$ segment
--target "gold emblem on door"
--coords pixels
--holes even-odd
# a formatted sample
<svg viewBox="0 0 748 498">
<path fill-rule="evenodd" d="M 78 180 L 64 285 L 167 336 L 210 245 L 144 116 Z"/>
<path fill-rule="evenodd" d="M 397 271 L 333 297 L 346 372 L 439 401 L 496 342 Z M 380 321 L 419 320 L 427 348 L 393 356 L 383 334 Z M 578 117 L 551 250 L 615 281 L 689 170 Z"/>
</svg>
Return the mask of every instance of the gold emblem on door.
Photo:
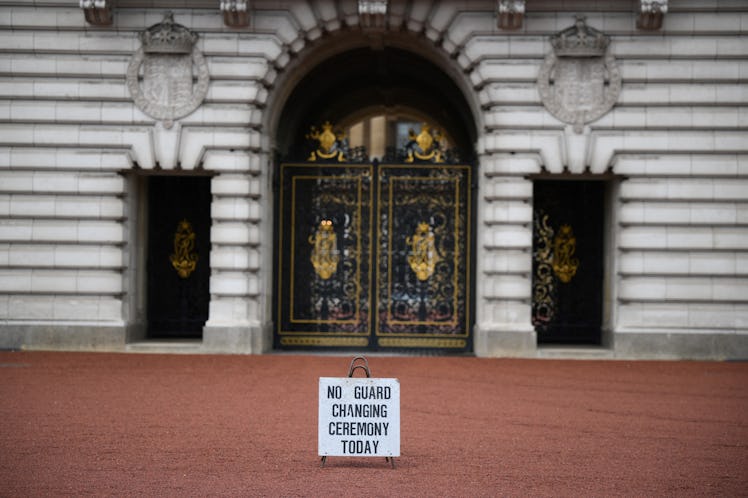
<svg viewBox="0 0 748 498">
<path fill-rule="evenodd" d="M 193 252 L 195 244 L 195 234 L 190 223 L 184 218 L 178 225 L 174 238 L 174 254 L 170 255 L 170 260 L 172 265 L 182 279 L 187 279 L 196 268 L 198 257 L 197 253 Z"/>
<path fill-rule="evenodd" d="M 579 266 L 579 259 L 574 257 L 576 249 L 576 239 L 570 225 L 562 225 L 559 230 L 554 240 L 553 263 L 553 269 L 560 280 L 564 283 L 569 283 L 576 273 Z"/>
</svg>

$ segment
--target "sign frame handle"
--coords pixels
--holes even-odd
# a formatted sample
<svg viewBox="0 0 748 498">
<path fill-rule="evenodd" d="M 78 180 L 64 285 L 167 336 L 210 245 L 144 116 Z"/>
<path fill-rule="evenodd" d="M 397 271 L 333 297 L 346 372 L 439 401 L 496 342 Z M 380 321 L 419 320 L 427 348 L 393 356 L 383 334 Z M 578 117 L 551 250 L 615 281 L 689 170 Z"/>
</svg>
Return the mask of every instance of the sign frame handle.
<svg viewBox="0 0 748 498">
<path fill-rule="evenodd" d="M 368 359 L 364 356 L 357 356 L 352 359 L 349 370 L 348 376 L 350 379 L 353 375 L 356 369 L 362 369 L 365 373 L 367 378 L 371 377 L 370 369 L 368 365 Z M 363 364 L 357 364 L 355 363 L 360 360 L 363 360 Z"/>
</svg>

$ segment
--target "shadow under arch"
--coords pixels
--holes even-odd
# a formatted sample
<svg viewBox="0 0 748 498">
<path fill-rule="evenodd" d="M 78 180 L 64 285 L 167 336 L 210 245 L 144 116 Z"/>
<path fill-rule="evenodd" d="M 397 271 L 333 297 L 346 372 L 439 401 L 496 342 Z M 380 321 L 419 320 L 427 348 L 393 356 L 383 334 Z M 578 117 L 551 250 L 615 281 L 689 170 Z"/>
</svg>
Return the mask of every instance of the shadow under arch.
<svg viewBox="0 0 748 498">
<path fill-rule="evenodd" d="M 326 121 L 336 124 L 365 108 L 380 108 L 383 112 L 400 107 L 415 109 L 432 120 L 432 125 L 440 127 L 454 140 L 454 145 L 467 157 L 473 157 L 478 134 L 479 107 L 477 97 L 466 76 L 459 71 L 455 63 L 430 42 L 416 40 L 414 36 L 400 33 L 385 33 L 379 43 L 374 44 L 364 35 L 349 34 L 329 35 L 291 62 L 280 75 L 269 97 L 266 126 L 278 158 L 299 159 L 304 156 L 303 139 L 311 125 L 318 125 Z"/>
</svg>

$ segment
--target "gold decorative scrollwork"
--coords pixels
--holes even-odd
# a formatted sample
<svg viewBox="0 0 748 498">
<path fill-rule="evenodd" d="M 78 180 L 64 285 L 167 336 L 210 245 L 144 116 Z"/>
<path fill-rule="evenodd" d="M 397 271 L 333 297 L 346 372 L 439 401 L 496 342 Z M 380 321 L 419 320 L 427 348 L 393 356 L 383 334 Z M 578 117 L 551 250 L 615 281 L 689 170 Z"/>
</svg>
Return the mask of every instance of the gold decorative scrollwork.
<svg viewBox="0 0 748 498">
<path fill-rule="evenodd" d="M 406 243 L 410 246 L 411 251 L 407 258 L 410 267 L 420 281 L 425 281 L 434 273 L 435 266 L 440 259 L 436 249 L 435 240 L 435 236 L 429 224 L 421 221 L 418 225 L 414 234 L 406 238 Z"/>
<path fill-rule="evenodd" d="M 319 130 L 313 125 L 306 137 L 309 139 L 318 141 L 318 148 L 310 153 L 307 161 L 317 161 L 319 158 L 324 159 L 331 159 L 335 158 L 339 162 L 346 162 L 348 151 L 347 140 L 344 133 L 340 131 L 333 132 L 333 125 L 329 122 L 325 122 L 322 126 L 322 131 Z"/>
<path fill-rule="evenodd" d="M 569 283 L 576 273 L 579 266 L 579 259 L 574 257 L 576 246 L 576 238 L 570 225 L 562 225 L 559 230 L 554 240 L 553 247 L 553 269 L 560 280 L 564 283 Z"/>
<path fill-rule="evenodd" d="M 532 323 L 536 326 L 544 326 L 550 322 L 555 314 L 554 281 L 552 270 L 553 260 L 553 248 L 552 243 L 554 232 L 553 228 L 548 225 L 548 215 L 540 213 L 535 216 L 536 249 L 534 255 L 536 265 L 533 283 L 533 306 Z"/>
<path fill-rule="evenodd" d="M 409 140 L 406 146 L 407 156 L 405 160 L 406 163 L 412 163 L 416 159 L 438 163 L 444 162 L 440 148 L 441 133 L 437 130 L 432 131 L 428 123 L 423 123 L 420 133 L 416 134 L 412 129 L 409 132 Z"/>
<path fill-rule="evenodd" d="M 190 223 L 184 218 L 178 225 L 174 238 L 174 253 L 170 255 L 170 260 L 172 265 L 182 279 L 187 279 L 196 268 L 198 257 L 197 253 L 193 252 L 195 243 L 196 236 Z"/>
<path fill-rule="evenodd" d="M 315 233 L 308 238 L 309 242 L 313 247 L 310 259 L 317 275 L 324 280 L 328 279 L 336 272 L 338 263 L 340 259 L 337 248 L 337 238 L 333 228 L 333 224 L 331 220 L 322 220 L 319 225 Z"/>
</svg>

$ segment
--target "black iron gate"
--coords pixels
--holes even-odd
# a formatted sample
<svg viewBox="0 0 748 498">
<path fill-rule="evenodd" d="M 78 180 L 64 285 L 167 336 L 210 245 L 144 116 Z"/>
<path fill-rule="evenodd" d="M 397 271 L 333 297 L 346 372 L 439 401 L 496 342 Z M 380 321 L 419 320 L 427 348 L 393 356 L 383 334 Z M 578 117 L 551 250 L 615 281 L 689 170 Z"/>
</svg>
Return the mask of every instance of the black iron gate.
<svg viewBox="0 0 748 498">
<path fill-rule="evenodd" d="M 438 349 L 464 351 L 472 348 L 470 332 L 472 317 L 470 295 L 471 259 L 471 169 L 464 165 L 338 164 L 291 163 L 280 166 L 280 181 L 276 299 L 277 307 L 275 346 L 282 348 L 324 347 Z"/>
<path fill-rule="evenodd" d="M 209 177 L 152 176 L 148 180 L 148 250 L 147 273 L 147 310 L 148 336 L 152 338 L 198 338 L 202 336 L 202 329 L 208 317 L 210 264 L 209 260 L 210 242 L 210 208 L 211 198 Z"/>
<path fill-rule="evenodd" d="M 546 180 L 534 182 L 533 282 L 532 318 L 540 343 L 581 344 L 601 344 L 603 261 L 604 181 L 554 181 Z"/>
</svg>

